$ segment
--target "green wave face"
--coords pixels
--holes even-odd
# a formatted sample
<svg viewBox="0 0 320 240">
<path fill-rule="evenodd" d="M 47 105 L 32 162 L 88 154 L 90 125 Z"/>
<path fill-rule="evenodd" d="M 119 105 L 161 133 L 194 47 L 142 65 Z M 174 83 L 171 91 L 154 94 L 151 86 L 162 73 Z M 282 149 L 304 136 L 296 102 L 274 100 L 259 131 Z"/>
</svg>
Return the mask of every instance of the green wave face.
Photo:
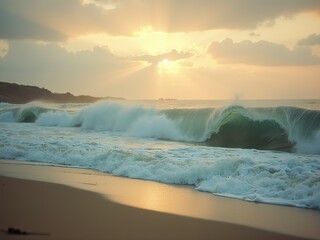
<svg viewBox="0 0 320 240">
<path fill-rule="evenodd" d="M 293 107 L 247 108 L 242 106 L 234 105 L 223 108 L 167 109 L 158 109 L 107 102 L 102 102 L 67 111 L 63 105 L 59 106 L 28 104 L 17 107 L 8 106 L 0 111 L 0 121 L 29 122 L 45 126 L 79 127 L 99 131 L 112 131 L 130 136 L 150 137 L 174 141 L 190 142 L 196 144 L 221 147 L 269 150 L 278 150 L 290 152 L 309 153 L 319 154 L 320 128 L 320 111 Z"/>
<path fill-rule="evenodd" d="M 292 151 L 294 143 L 290 141 L 288 135 L 284 129 L 280 125 L 280 124 L 273 120 L 254 120 L 237 113 L 228 116 L 227 119 L 224 120 L 217 133 L 213 133 L 206 142 L 209 146 L 215 146 L 233 148 L 240 148 L 268 150 L 275 150 Z"/>
</svg>

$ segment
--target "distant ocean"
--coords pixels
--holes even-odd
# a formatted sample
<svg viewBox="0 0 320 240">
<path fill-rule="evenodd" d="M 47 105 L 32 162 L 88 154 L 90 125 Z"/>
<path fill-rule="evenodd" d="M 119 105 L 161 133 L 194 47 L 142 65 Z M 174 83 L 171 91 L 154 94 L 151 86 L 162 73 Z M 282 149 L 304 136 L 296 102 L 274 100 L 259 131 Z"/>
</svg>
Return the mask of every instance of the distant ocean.
<svg viewBox="0 0 320 240">
<path fill-rule="evenodd" d="M 108 101 L 91 104 L 49 104 L 38 102 L 21 105 L 0 103 L 0 158 L 24 160 L 63 165 L 71 167 L 92 169 L 120 176 L 150 180 L 173 184 L 185 184 L 193 186 L 196 190 L 209 192 L 218 195 L 250 201 L 320 209 L 320 100 L 286 100 L 210 101 L 145 100 L 147 101 Z"/>
</svg>

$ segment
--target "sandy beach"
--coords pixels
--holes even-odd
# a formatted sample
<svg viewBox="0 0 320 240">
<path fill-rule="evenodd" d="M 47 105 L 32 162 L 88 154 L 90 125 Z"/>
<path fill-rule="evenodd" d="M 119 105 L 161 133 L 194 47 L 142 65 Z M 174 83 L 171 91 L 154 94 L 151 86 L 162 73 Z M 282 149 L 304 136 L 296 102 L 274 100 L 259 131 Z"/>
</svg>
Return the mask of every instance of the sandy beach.
<svg viewBox="0 0 320 240">
<path fill-rule="evenodd" d="M 294 239 L 320 240 L 320 0 L 266 1 L 236 0 L 225 1 L 203 0 L 20 0 L 0 0 L 0 240 L 62 240 L 66 239 L 85 240 L 271 240 Z"/>
<path fill-rule="evenodd" d="M 320 231 L 318 227 L 320 222 L 320 215 L 319 211 L 272 205 L 250 203 L 233 199 L 218 197 L 205 193 L 198 192 L 188 187 L 181 187 L 153 182 L 116 177 L 89 170 L 37 165 L 30 163 L 7 160 L 0 160 L 0 189 L 1 201 L 0 208 L 1 214 L 0 221 L 0 239 L 320 239 Z M 31 234 L 22 236 L 5 233 L 9 227 L 16 228 Z"/>
</svg>

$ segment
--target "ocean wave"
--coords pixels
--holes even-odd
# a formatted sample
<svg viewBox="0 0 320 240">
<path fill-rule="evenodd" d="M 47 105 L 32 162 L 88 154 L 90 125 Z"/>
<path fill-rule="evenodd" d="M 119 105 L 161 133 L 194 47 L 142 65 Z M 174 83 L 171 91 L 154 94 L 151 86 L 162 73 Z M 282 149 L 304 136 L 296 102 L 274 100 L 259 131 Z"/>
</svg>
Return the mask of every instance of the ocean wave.
<svg viewBox="0 0 320 240">
<path fill-rule="evenodd" d="M 43 126 L 76 127 L 98 131 L 110 131 L 129 136 L 190 142 L 220 147 L 257 149 L 266 150 L 278 150 L 291 152 L 320 154 L 320 111 L 291 107 L 259 108 L 248 108 L 236 105 L 214 109 L 209 108 L 201 109 L 173 109 L 161 110 L 116 102 L 100 102 L 74 110 L 68 110 L 65 105 L 63 108 L 34 103 L 11 108 L 4 105 L 0 111 L 0 121 L 31 122 Z"/>
<path fill-rule="evenodd" d="M 0 105 L 0 157 L 11 159 L 36 161 L 82 168 L 87 168 L 122 176 L 151 180 L 173 184 L 188 184 L 200 191 L 257 202 L 287 205 L 320 209 L 320 166 L 319 151 L 320 136 L 319 123 L 319 111 L 288 107 L 251 108 L 235 105 L 228 106 L 224 108 L 180 109 L 159 109 L 115 102 L 101 102 L 88 105 L 61 105 L 34 103 L 23 105 Z M 298 154 L 269 150 L 280 150 L 298 152 Z M 245 149 L 245 148 L 258 148 L 267 150 Z"/>
<path fill-rule="evenodd" d="M 98 132 L 74 128 L 63 128 L 41 127 L 29 124 L 21 124 L 1 123 L 0 133 L 4 137 L 0 139 L 0 157 L 21 160 L 30 160 L 74 167 L 94 169 L 115 175 L 156 181 L 173 184 L 188 184 L 200 191 L 205 191 L 218 195 L 231 197 L 250 201 L 320 209 L 320 166 L 319 155 L 306 155 L 247 149 L 224 148 L 201 146 L 194 144 L 115 135 L 111 132 Z"/>
</svg>

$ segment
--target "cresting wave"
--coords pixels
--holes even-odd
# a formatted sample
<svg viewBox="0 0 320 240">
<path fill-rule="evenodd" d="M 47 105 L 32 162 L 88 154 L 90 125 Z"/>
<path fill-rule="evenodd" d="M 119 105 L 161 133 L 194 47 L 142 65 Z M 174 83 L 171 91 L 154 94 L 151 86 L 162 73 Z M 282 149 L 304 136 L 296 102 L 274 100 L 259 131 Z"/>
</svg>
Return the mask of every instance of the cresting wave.
<svg viewBox="0 0 320 240">
<path fill-rule="evenodd" d="M 100 102 L 89 106 L 81 105 L 74 109 L 67 109 L 33 103 L 20 106 L 5 105 L 0 112 L 0 121 L 31 122 L 43 126 L 76 127 L 98 131 L 110 131 L 120 135 L 190 142 L 220 147 L 258 149 L 267 150 L 278 150 L 302 153 L 320 154 L 320 111 L 291 107 L 261 108 L 247 108 L 235 105 L 217 109 L 174 109 L 160 110 L 116 102 Z"/>
<path fill-rule="evenodd" d="M 33 103 L 22 105 L 0 104 L 0 158 L 25 160 L 98 170 L 116 175 L 175 184 L 188 184 L 198 190 L 224 196 L 238 198 L 249 201 L 277 204 L 320 209 L 320 170 L 319 147 L 320 140 L 319 127 L 319 111 L 288 107 L 266 108 L 251 108 L 235 105 L 223 108 L 196 108 L 198 103 L 190 103 L 195 109 L 175 109 L 164 108 L 158 109 L 117 102 L 102 102 L 94 104 L 75 104 L 51 105 L 40 103 Z M 269 149 L 274 150 L 296 151 L 300 154 L 275 151 L 264 151 L 244 148 Z M 224 146 L 229 148 L 215 147 L 213 146 Z M 320 104 L 314 106 L 319 109 Z"/>
</svg>

